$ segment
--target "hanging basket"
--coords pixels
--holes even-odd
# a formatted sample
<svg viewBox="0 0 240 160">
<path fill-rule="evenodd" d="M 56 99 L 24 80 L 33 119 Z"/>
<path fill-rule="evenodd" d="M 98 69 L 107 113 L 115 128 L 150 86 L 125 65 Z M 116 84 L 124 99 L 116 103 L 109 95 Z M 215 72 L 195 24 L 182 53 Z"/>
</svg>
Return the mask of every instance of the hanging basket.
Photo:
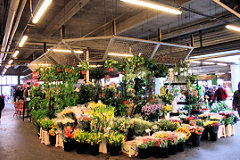
<svg viewBox="0 0 240 160">
<path fill-rule="evenodd" d="M 59 74 L 62 70 L 60 67 L 57 67 L 57 71 Z"/>
<path fill-rule="evenodd" d="M 108 68 L 109 72 L 113 72 L 114 70 L 114 68 L 109 68 L 109 70 Z"/>
<path fill-rule="evenodd" d="M 86 71 L 84 70 L 80 71 L 82 72 L 82 75 L 86 75 Z"/>
<path fill-rule="evenodd" d="M 65 68 L 65 73 L 68 73 L 70 70 L 70 68 Z"/>
</svg>

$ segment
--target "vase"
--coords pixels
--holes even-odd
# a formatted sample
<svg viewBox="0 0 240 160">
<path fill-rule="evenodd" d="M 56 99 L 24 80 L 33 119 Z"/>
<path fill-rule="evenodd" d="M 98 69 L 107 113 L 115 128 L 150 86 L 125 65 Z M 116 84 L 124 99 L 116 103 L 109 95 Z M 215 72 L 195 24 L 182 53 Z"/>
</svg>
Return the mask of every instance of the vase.
<svg viewBox="0 0 240 160">
<path fill-rule="evenodd" d="M 202 140 L 208 140 L 208 136 L 209 130 L 208 128 L 205 128 L 202 134 L 201 139 Z"/>
<path fill-rule="evenodd" d="M 62 142 L 64 143 L 64 151 L 69 152 L 73 150 L 74 148 L 74 143 L 71 141 L 66 141 Z"/>
<path fill-rule="evenodd" d="M 77 143 L 77 153 L 80 154 L 86 153 L 85 152 L 87 148 L 87 144 L 85 143 Z"/>
<path fill-rule="evenodd" d="M 185 146 L 185 142 L 179 142 L 177 145 L 177 151 L 180 152 L 184 152 Z"/>
<path fill-rule="evenodd" d="M 49 135 L 49 137 L 50 145 L 55 146 L 56 142 L 56 135 L 54 136 Z"/>
<path fill-rule="evenodd" d="M 191 135 L 192 139 L 192 146 L 197 147 L 201 146 L 200 145 L 201 135 L 193 134 Z"/>
<path fill-rule="evenodd" d="M 93 144 L 95 145 L 91 145 L 89 149 L 90 150 L 90 154 L 93 155 L 98 155 L 99 153 L 99 144 Z"/>
<path fill-rule="evenodd" d="M 169 145 L 169 154 L 171 155 L 175 155 L 177 152 L 177 145 Z"/>
<path fill-rule="evenodd" d="M 157 150 L 156 157 L 163 158 L 168 158 L 169 154 L 169 148 L 167 148 L 157 147 L 160 149 Z"/>
<path fill-rule="evenodd" d="M 121 145 L 116 145 L 118 146 L 112 145 L 109 146 L 110 154 L 112 156 L 118 156 L 120 152 L 120 149 Z"/>
<path fill-rule="evenodd" d="M 218 134 L 215 132 L 210 132 L 210 141 L 217 141 L 218 137 Z"/>
<path fill-rule="evenodd" d="M 138 148 L 138 157 L 141 159 L 145 159 L 149 157 L 149 149 L 147 148 Z"/>
</svg>

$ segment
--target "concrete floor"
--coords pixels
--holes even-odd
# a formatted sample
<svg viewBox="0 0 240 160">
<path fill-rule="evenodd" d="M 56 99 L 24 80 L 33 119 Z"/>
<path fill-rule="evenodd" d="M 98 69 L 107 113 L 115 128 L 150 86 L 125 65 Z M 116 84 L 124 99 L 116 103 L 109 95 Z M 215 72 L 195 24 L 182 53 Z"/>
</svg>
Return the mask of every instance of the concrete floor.
<svg viewBox="0 0 240 160">
<path fill-rule="evenodd" d="M 14 109 L 12 105 L 7 105 L 3 111 L 2 115 L 2 119 L 0 129 L 0 160 L 56 160 L 70 160 L 85 159 L 92 160 L 96 159 L 100 160 L 113 159 L 111 160 L 133 159 L 137 158 L 129 158 L 123 155 L 116 157 L 111 157 L 107 155 L 100 154 L 99 156 L 93 156 L 86 154 L 82 155 L 78 155 L 75 151 L 68 153 L 59 148 L 48 146 L 41 144 L 36 133 L 35 127 L 28 121 L 22 122 L 22 120 L 13 118 Z M 211 142 L 209 141 L 205 142 L 201 142 L 201 147 L 193 148 L 187 148 L 185 152 L 181 153 L 177 153 L 177 155 L 171 156 L 167 160 L 209 160 L 207 159 L 216 160 L 240 160 L 240 138 L 239 134 L 240 130 L 240 126 L 238 123 L 235 127 L 236 131 L 236 135 L 232 137 L 221 139 L 216 142 Z M 151 159 L 157 159 L 155 158 L 148 158 Z"/>
</svg>

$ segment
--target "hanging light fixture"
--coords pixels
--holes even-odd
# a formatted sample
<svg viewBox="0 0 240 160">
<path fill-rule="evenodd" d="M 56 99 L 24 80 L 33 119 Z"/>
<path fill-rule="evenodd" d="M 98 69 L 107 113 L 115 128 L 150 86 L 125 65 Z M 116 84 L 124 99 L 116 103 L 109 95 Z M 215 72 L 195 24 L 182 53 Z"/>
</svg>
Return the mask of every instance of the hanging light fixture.
<svg viewBox="0 0 240 160">
<path fill-rule="evenodd" d="M 20 51 L 16 50 L 13 55 L 13 58 L 16 58 L 19 53 L 19 52 Z"/>
<path fill-rule="evenodd" d="M 121 0 L 121 1 L 137 5 L 144 7 L 148 7 L 149 8 L 154 9 L 165 12 L 172 14 L 178 15 L 182 14 L 182 11 L 179 10 L 173 7 L 161 4 L 155 3 L 153 3 L 149 1 L 143 0 L 145 1 L 141 0 Z"/>
<path fill-rule="evenodd" d="M 131 54 L 125 54 L 121 53 L 109 52 L 108 55 L 111 56 L 115 56 L 128 57 L 133 57 L 133 55 Z"/>
<path fill-rule="evenodd" d="M 52 49 L 53 52 L 58 52 L 67 53 L 71 53 L 72 51 L 71 50 L 61 49 Z M 81 50 L 73 50 L 74 53 L 76 53 L 80 54 L 85 53 Z M 51 49 L 47 49 L 48 51 Z"/>
<path fill-rule="evenodd" d="M 13 62 L 12 58 L 8 63 L 9 65 L 13 63 Z"/>
<path fill-rule="evenodd" d="M 41 6 L 34 17 L 32 21 L 32 23 L 36 24 L 39 20 L 48 7 L 52 1 L 53 0 L 44 0 L 43 4 Z"/>
<path fill-rule="evenodd" d="M 19 44 L 19 47 L 22 47 L 28 38 L 28 36 L 26 35 L 24 35 L 21 40 Z"/>
<path fill-rule="evenodd" d="M 240 32 L 240 27 L 239 26 L 231 25 L 228 25 L 224 26 L 228 29 L 233 30 L 239 32 Z"/>
</svg>

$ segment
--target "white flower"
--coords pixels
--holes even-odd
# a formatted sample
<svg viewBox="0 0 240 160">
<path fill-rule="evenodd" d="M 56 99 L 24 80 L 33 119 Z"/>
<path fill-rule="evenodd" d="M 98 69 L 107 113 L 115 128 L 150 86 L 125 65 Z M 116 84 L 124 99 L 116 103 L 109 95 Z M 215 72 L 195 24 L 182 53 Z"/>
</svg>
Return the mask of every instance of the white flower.
<svg viewBox="0 0 240 160">
<path fill-rule="evenodd" d="M 146 129 L 145 131 L 146 133 L 150 133 L 151 131 L 151 129 Z"/>
</svg>

